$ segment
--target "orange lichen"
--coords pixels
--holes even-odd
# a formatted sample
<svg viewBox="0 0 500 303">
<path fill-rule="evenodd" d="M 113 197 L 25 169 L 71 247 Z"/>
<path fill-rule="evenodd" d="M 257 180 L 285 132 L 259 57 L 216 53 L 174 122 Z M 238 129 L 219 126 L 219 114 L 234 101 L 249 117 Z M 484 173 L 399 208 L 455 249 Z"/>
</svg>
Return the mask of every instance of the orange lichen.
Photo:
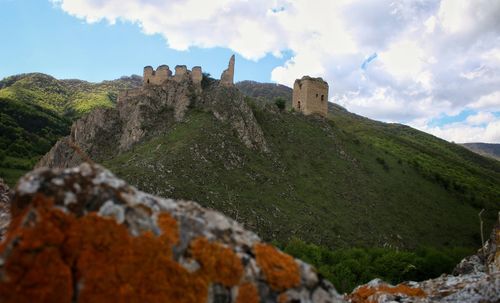
<svg viewBox="0 0 500 303">
<path fill-rule="evenodd" d="M 166 245 L 171 246 L 178 244 L 179 240 L 179 233 L 178 222 L 168 213 L 162 213 L 158 215 L 157 224 L 162 231 L 162 235 L 160 237 L 165 243 Z M 168 251 L 171 252 L 171 250 Z"/>
<path fill-rule="evenodd" d="M 8 257 L 4 265 L 4 275 L 0 285 L 0 302 L 8 303 L 13 302 L 19 303 L 38 302 L 70 302 L 72 295 L 72 279 L 70 267 L 64 263 L 59 247 L 63 244 L 64 236 L 61 229 L 67 226 L 66 216 L 62 211 L 49 209 L 53 205 L 53 201 L 38 194 L 33 200 L 33 204 L 36 208 L 27 209 L 17 215 L 11 224 L 8 237 L 1 249 L 2 253 L 7 251 Z M 17 240 L 18 245 L 11 251 L 7 249 L 9 241 Z M 38 222 L 48 222 L 42 225 Z"/>
<path fill-rule="evenodd" d="M 256 287 L 253 283 L 247 282 L 246 282 L 239 286 L 237 300 L 236 298 L 236 303 L 256 303 L 260 302 L 258 291 Z"/>
<path fill-rule="evenodd" d="M 287 303 L 288 301 L 288 297 L 286 293 L 281 293 L 278 297 L 277 301 L 279 302 L 277 303 Z"/>
<path fill-rule="evenodd" d="M 422 289 L 418 288 L 413 288 L 403 284 L 400 284 L 394 287 L 386 285 L 381 285 L 376 287 L 364 286 L 360 287 L 348 297 L 352 303 L 371 303 L 374 296 L 378 296 L 384 294 L 401 294 L 405 295 L 409 297 L 425 297 L 426 293 Z"/>
<path fill-rule="evenodd" d="M 191 251 L 193 258 L 197 260 L 201 265 L 201 274 L 205 275 L 207 278 L 215 282 L 220 283 L 226 286 L 233 286 L 238 284 L 243 273 L 243 267 L 240 258 L 235 254 L 233 250 L 218 243 L 211 243 L 206 238 L 200 237 L 191 242 Z"/>
<path fill-rule="evenodd" d="M 37 196 L 29 207 L 21 215 L 23 220 L 16 220 L 11 228 L 8 242 L 0 251 L 6 258 L 0 286 L 0 302 L 57 302 L 71 302 L 76 294 L 78 302 L 179 302 L 183 303 L 206 302 L 209 280 L 206 275 L 199 273 L 190 273 L 171 258 L 172 244 L 178 242 L 178 230 L 175 220 L 169 215 L 161 215 L 158 222 L 164 234 L 156 238 L 150 231 L 138 237 L 131 236 L 124 225 L 119 225 L 116 221 L 91 214 L 79 218 L 52 207 L 52 200 Z"/>
<path fill-rule="evenodd" d="M 297 287 L 300 283 L 300 274 L 298 265 L 292 257 L 279 251 L 271 245 L 256 243 L 253 248 L 256 258 L 257 263 L 262 270 L 267 281 L 273 290 L 280 291 L 290 288 Z"/>
</svg>

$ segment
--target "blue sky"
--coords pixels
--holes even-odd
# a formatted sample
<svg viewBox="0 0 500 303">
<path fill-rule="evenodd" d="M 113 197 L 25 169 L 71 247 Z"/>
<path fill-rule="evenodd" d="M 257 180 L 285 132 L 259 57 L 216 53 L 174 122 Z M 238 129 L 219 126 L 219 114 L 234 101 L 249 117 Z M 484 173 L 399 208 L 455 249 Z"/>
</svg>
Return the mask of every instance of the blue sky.
<svg viewBox="0 0 500 303">
<path fill-rule="evenodd" d="M 500 142 L 500 17 L 500 1 L 438 0 L 415 0 L 403 1 L 381 0 L 315 0 L 313 6 L 311 0 L 213 0 L 0 0 L 0 25 L 3 30 L 0 51 L 0 78 L 18 73 L 41 72 L 60 78 L 75 78 L 94 81 L 115 79 L 123 75 L 140 74 L 145 65 L 199 65 L 217 78 L 225 67 L 231 54 L 236 53 L 235 81 L 251 80 L 292 85 L 295 79 L 306 75 L 323 77 L 330 85 L 330 101 L 335 102 L 358 114 L 381 121 L 403 123 L 451 141 L 460 142 Z"/>
<path fill-rule="evenodd" d="M 105 21 L 89 24 L 67 14 L 47 0 L 0 0 L 0 28 L 7 29 L 2 34 L 2 47 L 0 47 L 0 78 L 20 73 L 33 72 L 43 72 L 58 78 L 77 78 L 95 82 L 114 79 L 124 75 L 138 74 L 142 76 L 142 68 L 147 65 L 158 66 L 166 63 L 173 69 L 175 65 L 184 64 L 189 67 L 201 65 L 205 71 L 216 77 L 226 68 L 230 57 L 234 52 L 227 48 L 204 48 L 193 47 L 186 51 L 179 51 L 168 48 L 165 40 L 160 34 L 145 35 L 137 24 L 119 21 L 114 26 Z M 283 64 L 290 57 L 277 58 L 269 54 L 257 62 L 245 59 L 237 54 L 236 81 L 248 79 L 263 82 L 270 82 L 272 69 Z"/>
</svg>

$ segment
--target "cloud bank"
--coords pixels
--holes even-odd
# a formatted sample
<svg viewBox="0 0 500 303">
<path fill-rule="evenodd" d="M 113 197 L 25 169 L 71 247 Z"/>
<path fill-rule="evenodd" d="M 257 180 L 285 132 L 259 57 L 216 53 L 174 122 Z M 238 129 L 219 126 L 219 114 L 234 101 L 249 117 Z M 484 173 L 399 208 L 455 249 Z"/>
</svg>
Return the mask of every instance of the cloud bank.
<svg viewBox="0 0 500 303">
<path fill-rule="evenodd" d="M 500 1 L 480 0 L 408 0 L 400 1 L 378 0 L 314 0 L 255 0 L 249 1 L 231 0 L 50 0 L 56 5 L 69 14 L 91 23 L 106 20 L 112 24 L 119 20 L 136 23 L 148 34 L 162 34 L 170 48 L 183 51 L 191 47 L 228 47 L 249 60 L 258 60 L 268 54 L 280 57 L 284 51 L 291 51 L 293 55 L 285 64 L 274 69 L 271 76 L 272 80 L 289 86 L 302 75 L 321 76 L 330 83 L 332 100 L 359 114 L 380 120 L 405 123 L 443 138 L 459 142 L 483 141 L 500 143 Z M 465 111 L 470 114 L 461 120 L 448 123 L 442 122 Z"/>
</svg>

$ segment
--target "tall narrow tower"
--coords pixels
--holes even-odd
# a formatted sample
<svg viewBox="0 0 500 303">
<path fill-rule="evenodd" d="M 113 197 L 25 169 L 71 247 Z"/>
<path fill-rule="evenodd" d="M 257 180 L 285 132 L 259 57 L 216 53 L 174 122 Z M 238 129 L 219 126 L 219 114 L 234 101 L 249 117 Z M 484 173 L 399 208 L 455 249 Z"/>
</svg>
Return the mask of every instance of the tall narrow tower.
<svg viewBox="0 0 500 303">
<path fill-rule="evenodd" d="M 232 86 L 234 83 L 234 73 L 235 59 L 235 55 L 233 54 L 230 59 L 228 67 L 226 70 L 225 69 L 221 75 L 221 77 L 220 84 L 226 86 Z"/>
</svg>

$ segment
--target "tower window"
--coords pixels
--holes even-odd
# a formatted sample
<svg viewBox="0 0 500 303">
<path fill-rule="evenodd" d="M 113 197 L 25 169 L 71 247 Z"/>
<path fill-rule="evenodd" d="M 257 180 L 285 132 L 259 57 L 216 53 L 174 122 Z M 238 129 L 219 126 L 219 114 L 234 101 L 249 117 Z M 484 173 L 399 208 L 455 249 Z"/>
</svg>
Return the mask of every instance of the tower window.
<svg viewBox="0 0 500 303">
<path fill-rule="evenodd" d="M 321 101 L 324 101 L 324 95 L 321 95 Z"/>
<path fill-rule="evenodd" d="M 148 85 L 150 82 L 150 80 L 148 78 L 147 81 Z"/>
<path fill-rule="evenodd" d="M 318 98 L 318 94 L 316 94 L 316 98 Z"/>
</svg>

